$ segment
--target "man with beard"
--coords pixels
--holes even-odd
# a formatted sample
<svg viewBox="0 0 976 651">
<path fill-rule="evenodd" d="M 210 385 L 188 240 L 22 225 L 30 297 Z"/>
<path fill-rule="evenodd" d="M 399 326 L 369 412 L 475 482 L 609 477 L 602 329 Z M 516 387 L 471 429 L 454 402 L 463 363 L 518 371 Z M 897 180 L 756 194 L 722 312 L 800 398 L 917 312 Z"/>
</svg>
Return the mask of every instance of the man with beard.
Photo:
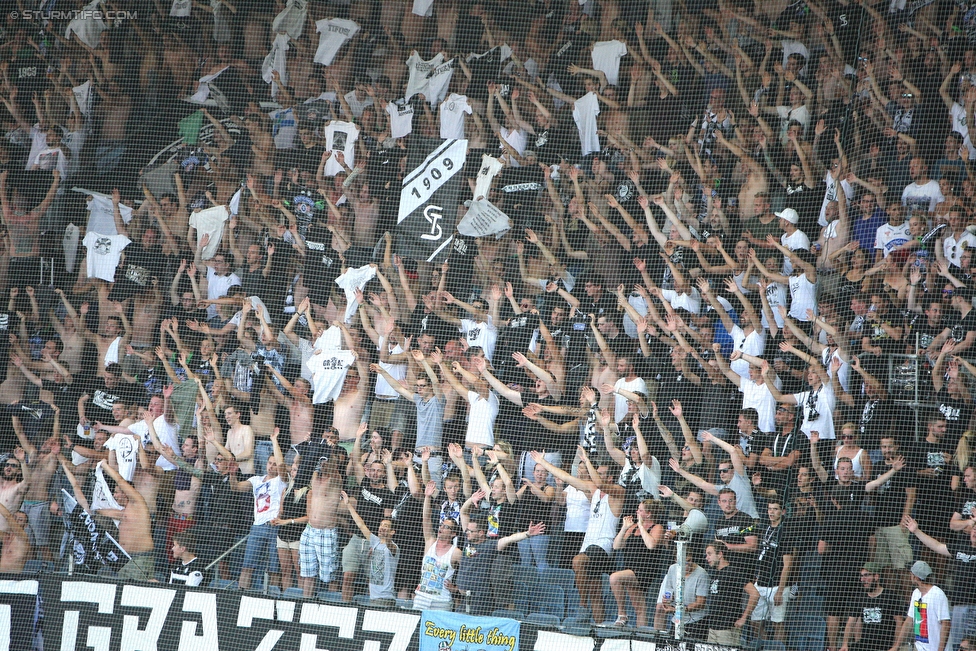
<svg viewBox="0 0 976 651">
<path fill-rule="evenodd" d="M 852 601 L 850 613 L 844 632 L 842 645 L 839 651 L 888 651 L 892 646 L 896 630 L 901 624 L 904 618 L 904 596 L 886 588 L 881 583 L 881 573 L 884 566 L 878 563 L 870 562 L 864 564 L 860 571 L 860 582 L 865 592 Z"/>
<path fill-rule="evenodd" d="M 740 642 L 740 632 L 752 613 L 752 609 L 758 601 L 759 596 L 753 583 L 749 581 L 743 569 L 730 563 L 726 557 L 725 547 L 716 541 L 705 548 L 705 557 L 710 568 L 709 609 L 710 614 L 707 643 L 738 647 Z M 744 610 L 740 613 L 743 591 L 748 595 L 748 603 Z"/>
<path fill-rule="evenodd" d="M 18 447 L 15 451 L 13 456 L 8 456 L 4 462 L 2 473 L 0 477 L 0 503 L 12 513 L 19 511 L 23 502 L 26 493 L 30 485 L 29 481 L 30 477 L 26 462 L 26 456 L 23 448 Z M 5 519 L 0 526 L 0 530 L 7 531 L 8 527 Z"/>
</svg>

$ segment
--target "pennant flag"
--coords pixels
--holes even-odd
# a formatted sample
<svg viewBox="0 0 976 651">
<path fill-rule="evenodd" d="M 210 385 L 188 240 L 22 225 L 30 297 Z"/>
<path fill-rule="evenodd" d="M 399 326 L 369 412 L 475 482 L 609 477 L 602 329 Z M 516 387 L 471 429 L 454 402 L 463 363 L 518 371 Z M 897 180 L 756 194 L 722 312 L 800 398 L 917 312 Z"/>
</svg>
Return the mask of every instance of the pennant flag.
<svg viewBox="0 0 976 651">
<path fill-rule="evenodd" d="M 398 236 L 398 248 L 401 255 L 415 259 L 436 262 L 443 261 L 450 253 L 449 245 L 453 239 L 457 219 L 456 210 L 460 193 L 461 177 L 460 173 L 466 161 L 467 140 L 452 139 L 443 142 L 415 169 L 403 179 L 396 232 Z"/>
</svg>

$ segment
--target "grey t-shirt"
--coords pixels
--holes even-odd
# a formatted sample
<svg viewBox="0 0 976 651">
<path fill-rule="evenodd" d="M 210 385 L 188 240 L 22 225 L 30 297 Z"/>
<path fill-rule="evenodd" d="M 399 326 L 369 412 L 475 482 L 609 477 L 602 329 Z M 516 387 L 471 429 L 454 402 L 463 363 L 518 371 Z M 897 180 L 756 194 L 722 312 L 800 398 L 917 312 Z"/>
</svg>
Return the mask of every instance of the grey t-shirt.
<svg viewBox="0 0 976 651">
<path fill-rule="evenodd" d="M 439 450 L 442 446 L 443 416 L 446 401 L 436 396 L 425 402 L 416 392 L 412 398 L 417 408 L 417 448 L 428 447 Z"/>
<path fill-rule="evenodd" d="M 399 551 L 397 547 L 395 555 L 375 534 L 370 536 L 369 543 L 370 547 L 369 564 L 369 591 L 370 599 L 383 599 L 392 600 L 396 599 L 396 590 L 394 584 L 399 556 Z"/>
</svg>

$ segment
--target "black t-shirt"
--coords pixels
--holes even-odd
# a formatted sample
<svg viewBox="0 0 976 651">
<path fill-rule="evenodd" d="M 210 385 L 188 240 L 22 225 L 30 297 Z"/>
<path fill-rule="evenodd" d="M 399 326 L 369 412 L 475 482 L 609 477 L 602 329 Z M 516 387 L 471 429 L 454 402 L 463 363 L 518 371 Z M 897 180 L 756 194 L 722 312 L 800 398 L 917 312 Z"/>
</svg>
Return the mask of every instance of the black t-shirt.
<svg viewBox="0 0 976 651">
<path fill-rule="evenodd" d="M 444 320 L 432 312 L 427 312 L 425 305 L 418 305 L 410 315 L 410 332 L 416 337 L 422 334 L 431 334 L 435 339 L 436 345 L 441 346 L 447 341 L 458 336 L 458 328 Z M 496 359 L 499 357 L 496 352 Z"/>
<path fill-rule="evenodd" d="M 861 639 L 858 648 L 863 648 L 869 651 L 888 651 L 893 643 L 896 630 L 896 622 L 895 618 L 904 616 L 906 609 L 906 600 L 898 596 L 894 589 L 884 589 L 882 593 L 873 599 L 866 592 L 861 594 L 852 602 L 849 616 L 860 619 L 862 624 Z"/>
<path fill-rule="evenodd" d="M 715 525 L 715 539 L 734 545 L 744 544 L 746 536 L 758 536 L 755 520 L 744 512 L 740 511 L 730 518 L 722 517 Z M 756 556 L 751 553 L 729 552 L 725 556 L 732 564 L 736 564 L 745 571 L 750 576 L 754 570 Z"/>
<path fill-rule="evenodd" d="M 761 468 L 762 486 L 769 489 L 774 489 L 782 496 L 790 480 L 795 474 L 796 467 L 809 455 L 810 443 L 804 433 L 797 429 L 787 435 L 781 432 L 771 433 L 762 437 L 760 452 L 768 449 L 773 456 L 778 457 L 788 456 L 796 451 L 800 451 L 801 457 L 796 464 L 790 468 L 783 470 L 775 470 L 768 468 Z"/>
<path fill-rule="evenodd" d="M 486 510 L 487 520 L 487 539 L 496 541 L 501 538 L 514 534 L 517 530 L 519 519 L 518 506 L 507 502 L 491 503 Z M 510 544 L 501 554 L 509 553 L 517 547 Z"/>
<path fill-rule="evenodd" d="M 864 448 L 870 450 L 880 448 L 880 438 L 890 432 L 893 423 L 898 422 L 904 408 L 888 400 L 875 400 L 865 399 L 861 404 L 859 421 L 860 443 Z"/>
<path fill-rule="evenodd" d="M 951 327 L 950 334 L 957 343 L 962 342 L 966 337 L 968 332 L 972 331 L 976 331 L 976 309 L 969 311 L 965 316 L 955 321 Z"/>
<path fill-rule="evenodd" d="M 510 314 L 507 327 L 499 327 L 497 341 L 493 358 L 493 364 L 498 378 L 505 382 L 515 381 L 520 382 L 525 375 L 515 364 L 511 356 L 515 352 L 522 352 L 527 351 L 535 330 L 539 327 L 539 315 L 526 312 L 519 315 Z"/>
<path fill-rule="evenodd" d="M 422 546 L 424 539 L 422 528 L 422 502 L 412 495 L 408 486 L 402 481 L 397 488 L 392 505 L 393 512 L 391 516 L 395 524 L 396 535 L 402 546 Z"/>
<path fill-rule="evenodd" d="M 709 572 L 710 582 L 708 602 L 709 608 L 709 628 L 719 630 L 731 629 L 742 614 L 743 610 L 741 606 L 744 586 L 749 581 L 743 570 L 734 564 L 730 564 L 722 570 L 713 569 Z"/>
<path fill-rule="evenodd" d="M 964 520 L 976 518 L 976 491 L 964 489 L 957 502 L 956 507 L 954 512 L 959 514 Z"/>
<path fill-rule="evenodd" d="M 907 498 L 906 489 L 913 488 L 917 485 L 913 468 L 907 466 L 898 471 L 884 484 L 872 493 L 872 501 L 875 506 L 875 524 L 879 527 L 888 527 L 897 526 L 900 522 Z M 882 464 L 877 474 L 883 474 L 889 470 L 888 466 Z"/>
<path fill-rule="evenodd" d="M 947 530 L 952 510 L 952 502 L 950 486 L 951 476 L 951 469 L 945 455 L 951 460 L 954 451 L 947 442 L 933 443 L 923 440 L 916 445 L 914 458 L 918 472 L 929 471 L 924 474 L 917 474 L 916 517 L 924 531 L 938 537 Z M 934 475 L 929 473 L 934 471 Z"/>
<path fill-rule="evenodd" d="M 385 487 L 385 481 L 381 483 L 379 487 L 374 487 L 368 478 L 364 478 L 359 489 L 352 494 L 357 500 L 356 508 L 370 532 L 375 532 L 379 530 L 380 523 L 385 516 L 385 509 L 393 509 L 397 501 L 395 495 Z"/>
<path fill-rule="evenodd" d="M 305 260 L 304 270 L 306 275 L 305 284 L 309 289 L 313 302 L 324 305 L 328 300 L 329 293 L 341 271 L 341 264 L 337 253 L 331 248 L 332 236 L 323 223 L 316 221 L 309 225 L 306 237 L 306 245 L 308 250 Z"/>
<path fill-rule="evenodd" d="M 300 457 L 299 469 L 295 481 L 296 486 L 307 486 L 311 482 L 312 476 L 320 461 L 330 458 L 336 447 L 328 444 L 324 438 L 311 438 L 293 447 Z"/>
<path fill-rule="evenodd" d="M 954 447 L 968 427 L 969 421 L 973 414 L 973 406 L 960 399 L 951 397 L 946 384 L 944 384 L 940 391 L 936 392 L 934 399 L 939 402 L 938 410 L 943 416 L 947 423 L 947 430 L 945 441 L 950 447 Z"/>
<path fill-rule="evenodd" d="M 968 534 L 957 533 L 946 544 L 954 569 L 954 578 L 953 587 L 948 596 L 952 606 L 963 605 L 976 605 L 976 547 L 972 546 Z"/>
<path fill-rule="evenodd" d="M 773 527 L 768 523 L 759 539 L 759 547 L 756 557 L 756 584 L 765 587 L 778 587 L 783 567 L 783 556 L 795 554 L 795 547 L 791 530 L 782 522 L 778 527 Z"/>
<path fill-rule="evenodd" d="M 834 480 L 822 488 L 823 498 L 819 500 L 823 519 L 820 538 L 829 544 L 829 553 L 834 562 L 845 562 L 849 565 L 856 565 L 864 554 L 864 544 L 872 531 L 870 517 L 862 508 L 866 494 L 863 482 L 853 482 L 845 486 Z"/>
<path fill-rule="evenodd" d="M 945 325 L 942 320 L 934 326 L 930 325 L 927 318 L 923 315 L 920 315 L 913 321 L 911 334 L 919 334 L 919 346 L 926 349 L 938 335 L 945 329 Z M 913 341 L 913 337 L 909 337 L 908 341 Z"/>
<path fill-rule="evenodd" d="M 681 372 L 669 364 L 656 378 L 659 382 L 657 405 L 669 405 L 672 400 L 676 399 L 687 405 L 698 404 L 699 388 Z M 659 414 L 663 422 L 672 434 L 680 439 L 681 425 L 668 409 L 660 409 Z M 699 409 L 685 409 L 684 416 L 693 432 L 697 430 Z"/>
</svg>

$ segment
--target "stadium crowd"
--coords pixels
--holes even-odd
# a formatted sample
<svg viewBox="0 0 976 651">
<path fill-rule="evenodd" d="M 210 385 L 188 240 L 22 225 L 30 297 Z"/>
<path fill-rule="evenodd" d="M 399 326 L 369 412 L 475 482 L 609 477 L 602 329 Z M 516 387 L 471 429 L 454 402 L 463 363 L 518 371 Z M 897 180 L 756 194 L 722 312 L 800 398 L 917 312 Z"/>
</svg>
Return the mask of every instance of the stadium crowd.
<svg viewBox="0 0 976 651">
<path fill-rule="evenodd" d="M 795 648 L 790 612 L 824 617 L 827 629 L 813 649 L 862 651 L 971 649 L 976 628 L 976 438 L 973 434 L 976 154 L 967 126 L 976 111 L 976 8 L 964 0 L 762 0 L 363 0 L 58 2 L 57 10 L 100 10 L 63 21 L 18 0 L 0 27 L 0 202 L 3 224 L 0 288 L 10 298 L 0 314 L 0 447 L 5 454 L 0 483 L 1 572 L 19 573 L 28 562 L 72 563 L 128 581 L 178 582 L 193 587 L 223 579 L 246 591 L 264 581 L 310 598 L 324 590 L 391 608 L 399 603 L 481 614 L 514 609 L 519 574 L 571 569 L 582 613 L 600 625 L 670 628 L 679 573 L 685 574 L 682 622 L 689 637 L 737 647 L 757 637 Z M 460 190 L 436 217 L 404 219 L 403 180 L 446 140 L 466 145 Z M 462 234 L 429 261 L 416 248 L 487 201 L 509 219 L 482 238 Z M 674 565 L 676 530 L 696 508 L 708 516 L 708 530 L 691 538 L 686 567 Z M 72 537 L 80 521 L 105 534 L 96 549 Z M 604 608 L 605 574 L 617 614 Z"/>
</svg>

